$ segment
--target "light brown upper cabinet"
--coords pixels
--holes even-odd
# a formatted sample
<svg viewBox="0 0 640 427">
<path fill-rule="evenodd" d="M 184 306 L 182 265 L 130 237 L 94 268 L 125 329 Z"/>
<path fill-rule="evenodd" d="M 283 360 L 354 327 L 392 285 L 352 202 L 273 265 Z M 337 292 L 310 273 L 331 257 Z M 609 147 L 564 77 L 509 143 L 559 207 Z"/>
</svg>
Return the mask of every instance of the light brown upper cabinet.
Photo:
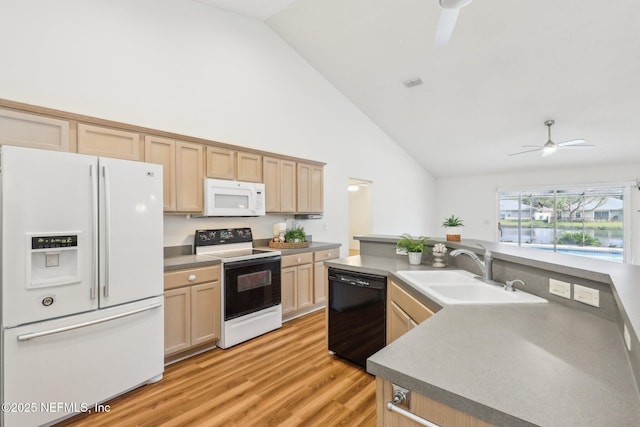
<svg viewBox="0 0 640 427">
<path fill-rule="evenodd" d="M 78 153 L 137 161 L 142 159 L 140 139 L 140 135 L 137 133 L 85 124 L 78 123 Z"/>
<path fill-rule="evenodd" d="M 211 146 L 206 146 L 206 177 L 211 178 L 234 180 L 235 175 L 235 152 L 232 150 Z"/>
<path fill-rule="evenodd" d="M 297 163 L 297 211 L 303 213 L 323 213 L 323 167 L 304 163 Z"/>
<path fill-rule="evenodd" d="M 203 212 L 204 153 L 204 148 L 201 144 L 176 141 L 171 139 L 146 135 L 145 140 L 145 161 L 163 165 L 164 205 L 165 212 Z"/>
<path fill-rule="evenodd" d="M 18 112 L 16 111 L 0 109 L 0 144 L 63 151 L 69 151 L 69 122 L 52 118 Z"/>
<path fill-rule="evenodd" d="M 266 212 L 285 212 L 294 213 L 296 210 L 296 163 L 292 161 L 271 157 L 264 156 L 263 159 L 263 183 L 265 184 L 266 204 Z"/>
<path fill-rule="evenodd" d="M 204 209 L 204 148 L 201 144 L 176 141 L 176 200 L 178 212 L 202 212 Z"/>
<path fill-rule="evenodd" d="M 163 167 L 163 205 L 164 211 L 176 211 L 176 161 L 175 163 L 176 155 L 175 141 L 170 139 L 146 135 L 144 140 L 145 148 L 145 161 L 150 163 L 161 164 Z"/>
<path fill-rule="evenodd" d="M 255 154 L 243 152 L 236 152 L 236 179 L 240 181 L 257 182 L 262 182 L 262 156 Z"/>
<path fill-rule="evenodd" d="M 262 156 L 255 154 L 227 149 L 225 148 L 213 146 L 206 146 L 206 176 L 210 178 L 234 180 L 252 182 L 262 182 Z"/>
</svg>

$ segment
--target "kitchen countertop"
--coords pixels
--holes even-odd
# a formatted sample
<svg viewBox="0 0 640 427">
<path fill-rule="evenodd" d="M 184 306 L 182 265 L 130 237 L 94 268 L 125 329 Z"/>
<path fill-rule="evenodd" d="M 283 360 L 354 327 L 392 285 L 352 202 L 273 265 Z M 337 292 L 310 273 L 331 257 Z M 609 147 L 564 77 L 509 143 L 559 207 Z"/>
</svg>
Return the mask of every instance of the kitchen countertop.
<svg viewBox="0 0 640 427">
<path fill-rule="evenodd" d="M 554 303 L 546 304 L 512 305 L 448 306 L 368 359 L 367 368 L 369 372 L 494 424 L 514 426 L 520 425 L 569 426 L 599 425 L 636 426 L 640 417 L 640 399 L 617 323 Z M 389 258 L 363 255 L 326 261 L 327 266 L 389 276 L 408 287 L 412 287 L 393 274 L 398 270 L 427 269 L 427 266 L 410 267 L 404 258 Z"/>
<path fill-rule="evenodd" d="M 220 264 L 220 260 L 214 259 L 210 257 L 202 255 L 193 255 L 189 254 L 187 255 L 165 256 L 164 261 L 164 272 L 169 271 L 190 268 L 204 267 L 204 266 Z M 266 245 L 256 245 L 255 249 L 276 251 L 280 251 L 284 255 L 338 248 L 342 245 L 337 243 L 321 242 L 311 242 L 309 248 L 285 249 L 279 249 L 271 248 Z M 172 253 L 179 253 L 177 250 Z"/>
<path fill-rule="evenodd" d="M 164 260 L 164 272 L 169 271 L 190 268 L 204 267 L 212 265 L 220 264 L 220 260 L 211 258 L 211 257 L 200 255 L 179 255 L 181 256 L 165 257 Z"/>
<path fill-rule="evenodd" d="M 315 242 L 311 241 L 309 247 L 305 248 L 285 249 L 272 248 L 268 246 L 268 243 L 255 245 L 255 249 L 279 251 L 284 255 L 288 255 L 307 252 L 339 248 L 342 245 L 338 243 L 322 242 Z"/>
</svg>

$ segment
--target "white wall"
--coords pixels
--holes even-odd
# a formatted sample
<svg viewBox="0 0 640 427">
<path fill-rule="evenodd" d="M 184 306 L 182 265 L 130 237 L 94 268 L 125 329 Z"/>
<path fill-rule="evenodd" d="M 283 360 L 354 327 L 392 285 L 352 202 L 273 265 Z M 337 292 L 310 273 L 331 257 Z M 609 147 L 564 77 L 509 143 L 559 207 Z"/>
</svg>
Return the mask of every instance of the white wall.
<svg viewBox="0 0 640 427">
<path fill-rule="evenodd" d="M 263 23 L 194 2 L 182 0 L 32 0 L 3 0 L 0 18 L 0 59 L 0 97 L 7 99 L 279 153 L 325 162 L 325 216 L 323 221 L 304 221 L 303 226 L 318 240 L 341 242 L 343 256 L 348 248 L 348 210 L 347 179 L 354 176 L 374 182 L 372 223 L 374 233 L 387 234 L 415 233 L 428 234 L 432 221 L 430 208 L 435 192 L 434 179 Z M 278 217 L 241 221 L 188 220 L 183 217 L 167 217 L 165 229 L 165 245 L 182 244 L 196 228 L 236 225 L 253 226 L 256 237 L 270 237 L 272 223 L 283 219 Z"/>
<path fill-rule="evenodd" d="M 348 184 L 358 185 L 357 191 L 349 191 L 349 234 L 350 238 L 349 243 L 349 249 L 354 250 L 360 250 L 359 240 L 354 240 L 352 236 L 363 235 L 367 235 L 372 233 L 371 219 L 372 215 L 371 206 L 371 196 L 372 184 L 355 180 L 350 180 Z"/>
<path fill-rule="evenodd" d="M 439 235 L 445 235 L 440 225 L 444 218 L 452 213 L 464 219 L 463 238 L 473 238 L 491 241 L 497 241 L 497 231 L 498 213 L 496 192 L 498 188 L 511 188 L 556 185 L 562 186 L 574 184 L 619 183 L 637 180 L 640 176 L 640 164 L 629 164 L 556 171 L 532 172 L 438 179 L 437 182 L 435 222 L 432 226 L 439 227 Z M 634 187 L 631 191 L 631 214 L 625 217 L 631 221 L 631 262 L 640 264 L 640 191 Z"/>
</svg>

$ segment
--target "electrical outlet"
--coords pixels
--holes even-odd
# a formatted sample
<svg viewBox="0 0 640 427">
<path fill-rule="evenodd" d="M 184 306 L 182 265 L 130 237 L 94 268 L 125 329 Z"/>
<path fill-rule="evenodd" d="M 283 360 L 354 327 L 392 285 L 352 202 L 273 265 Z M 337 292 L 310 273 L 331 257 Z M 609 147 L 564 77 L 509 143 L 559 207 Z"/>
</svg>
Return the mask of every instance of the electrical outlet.
<svg viewBox="0 0 640 427">
<path fill-rule="evenodd" d="M 626 324 L 624 324 L 624 329 L 623 333 L 625 344 L 626 346 L 628 351 L 631 351 L 631 341 L 629 332 Z"/>
<path fill-rule="evenodd" d="M 560 281 L 555 279 L 549 279 L 549 293 L 568 299 L 571 299 L 571 284 L 567 282 Z"/>
<path fill-rule="evenodd" d="M 598 290 L 586 287 L 574 283 L 574 298 L 575 300 L 592 306 L 599 307 L 599 292 Z"/>
</svg>

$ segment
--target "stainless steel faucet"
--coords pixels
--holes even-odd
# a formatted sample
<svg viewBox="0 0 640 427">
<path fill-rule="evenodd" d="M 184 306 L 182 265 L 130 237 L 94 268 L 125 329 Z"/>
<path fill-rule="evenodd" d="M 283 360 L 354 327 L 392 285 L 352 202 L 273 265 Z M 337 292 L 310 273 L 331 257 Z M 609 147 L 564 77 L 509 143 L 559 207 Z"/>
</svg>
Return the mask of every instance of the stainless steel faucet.
<svg viewBox="0 0 640 427">
<path fill-rule="evenodd" d="M 461 254 L 467 255 L 473 259 L 477 264 L 480 268 L 482 272 L 482 277 L 483 281 L 488 282 L 493 282 L 492 264 L 493 260 L 492 254 L 483 244 L 476 244 L 484 249 L 483 260 L 482 260 L 473 252 L 469 250 L 465 249 L 457 249 L 452 251 L 450 255 L 455 257 Z"/>
</svg>

